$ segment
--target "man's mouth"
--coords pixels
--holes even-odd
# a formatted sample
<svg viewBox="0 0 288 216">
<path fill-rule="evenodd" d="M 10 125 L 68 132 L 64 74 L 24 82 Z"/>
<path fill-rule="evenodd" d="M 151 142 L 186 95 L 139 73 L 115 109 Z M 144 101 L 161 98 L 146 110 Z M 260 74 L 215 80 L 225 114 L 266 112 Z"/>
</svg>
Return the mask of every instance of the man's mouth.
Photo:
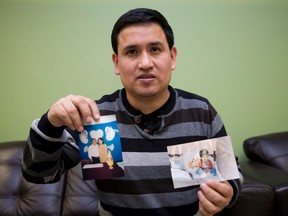
<svg viewBox="0 0 288 216">
<path fill-rule="evenodd" d="M 138 79 L 145 80 L 151 80 L 155 78 L 155 76 L 151 74 L 143 74 L 139 76 Z"/>
</svg>

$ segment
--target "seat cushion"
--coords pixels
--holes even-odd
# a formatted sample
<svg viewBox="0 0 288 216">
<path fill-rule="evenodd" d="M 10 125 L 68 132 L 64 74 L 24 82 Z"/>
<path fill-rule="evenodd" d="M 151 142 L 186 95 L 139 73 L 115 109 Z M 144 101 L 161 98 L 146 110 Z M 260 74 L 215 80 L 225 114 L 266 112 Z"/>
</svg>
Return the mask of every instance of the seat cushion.
<svg viewBox="0 0 288 216">
<path fill-rule="evenodd" d="M 96 185 L 94 180 L 90 180 L 86 181 L 83 180 L 82 175 L 81 164 L 79 163 L 78 165 L 68 171 L 67 176 L 65 196 L 63 206 L 63 216 L 84 216 L 82 215 L 89 216 L 98 216 L 98 198 Z"/>
</svg>

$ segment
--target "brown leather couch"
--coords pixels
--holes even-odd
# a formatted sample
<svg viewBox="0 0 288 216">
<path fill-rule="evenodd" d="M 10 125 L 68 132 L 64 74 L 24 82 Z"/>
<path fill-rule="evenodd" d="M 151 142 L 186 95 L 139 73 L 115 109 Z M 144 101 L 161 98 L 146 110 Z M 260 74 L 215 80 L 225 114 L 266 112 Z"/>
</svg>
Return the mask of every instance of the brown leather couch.
<svg viewBox="0 0 288 216">
<path fill-rule="evenodd" d="M 98 215 L 98 207 L 97 190 L 93 181 L 82 181 L 81 169 L 79 165 L 70 170 L 62 178 L 60 182 L 49 184 L 33 184 L 24 180 L 21 172 L 22 152 L 25 141 L 17 141 L 13 142 L 8 142 L 0 143 L 0 216 L 78 216 Z M 257 160 L 257 166 L 249 166 L 250 162 L 242 163 L 244 172 L 244 182 L 242 190 L 237 201 L 233 207 L 229 209 L 225 209 L 220 215 L 228 216 L 250 216 L 254 215 L 269 216 L 276 215 L 276 212 L 283 216 L 287 214 L 281 214 L 280 208 L 286 213 L 285 206 L 279 207 L 281 203 L 279 199 L 287 200 L 288 174 L 284 172 L 279 178 L 274 176 L 275 172 L 269 173 L 272 168 Z M 253 169 L 262 174 L 269 176 L 277 181 L 284 183 L 280 185 L 268 181 L 266 182 L 261 178 L 258 179 L 256 174 L 252 175 L 249 171 L 254 172 Z M 246 176 L 246 169 L 248 170 Z M 287 141 L 286 137 L 283 138 Z"/>
<path fill-rule="evenodd" d="M 273 133 L 259 136 L 252 137 L 244 141 L 243 145 L 244 151 L 249 160 L 239 163 L 244 171 L 245 176 L 250 178 L 256 181 L 261 182 L 268 185 L 272 187 L 275 195 L 275 209 L 273 215 L 282 216 L 288 216 L 288 132 L 281 132 L 277 133 Z"/>
<path fill-rule="evenodd" d="M 23 177 L 21 172 L 22 154 L 25 141 L 18 141 L 16 142 L 8 142 L 0 144 L 0 216 L 85 216 L 96 216 L 98 213 L 98 200 L 96 187 L 94 181 L 83 181 L 82 178 L 80 165 L 76 166 L 63 176 L 60 182 L 49 184 L 35 184 L 27 182 Z"/>
</svg>

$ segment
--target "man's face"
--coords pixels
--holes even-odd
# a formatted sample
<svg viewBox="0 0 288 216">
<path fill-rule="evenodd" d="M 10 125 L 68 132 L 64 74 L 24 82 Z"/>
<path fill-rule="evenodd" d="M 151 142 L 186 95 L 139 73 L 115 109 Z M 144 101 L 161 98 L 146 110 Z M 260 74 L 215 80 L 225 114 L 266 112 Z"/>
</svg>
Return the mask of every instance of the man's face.
<svg viewBox="0 0 288 216">
<path fill-rule="evenodd" d="M 115 73 L 120 76 L 121 81 L 127 92 L 128 99 L 132 97 L 134 99 L 139 100 L 147 98 L 159 98 L 168 92 L 167 88 L 171 78 L 171 72 L 175 69 L 176 63 L 176 56 L 177 52 L 175 46 L 170 50 L 163 30 L 157 23 L 149 23 L 147 24 L 136 24 L 125 27 L 120 33 L 118 37 L 118 55 L 113 54 L 113 60 L 115 68 Z"/>
<path fill-rule="evenodd" d="M 92 144 L 94 145 L 98 144 L 97 143 L 96 139 L 92 139 Z"/>
</svg>

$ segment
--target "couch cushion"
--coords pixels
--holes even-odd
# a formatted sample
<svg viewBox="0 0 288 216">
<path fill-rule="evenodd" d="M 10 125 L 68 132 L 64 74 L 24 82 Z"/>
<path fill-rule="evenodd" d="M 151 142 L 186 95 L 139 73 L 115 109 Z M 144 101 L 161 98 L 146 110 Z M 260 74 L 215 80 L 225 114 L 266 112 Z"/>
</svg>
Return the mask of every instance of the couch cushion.
<svg viewBox="0 0 288 216">
<path fill-rule="evenodd" d="M 63 206 L 63 216 L 84 216 L 82 215 L 89 216 L 94 216 L 98 215 L 98 197 L 97 192 L 96 185 L 94 180 L 84 181 L 82 177 L 82 172 L 80 162 L 77 166 L 69 170 L 67 176 L 65 196 Z"/>
</svg>

